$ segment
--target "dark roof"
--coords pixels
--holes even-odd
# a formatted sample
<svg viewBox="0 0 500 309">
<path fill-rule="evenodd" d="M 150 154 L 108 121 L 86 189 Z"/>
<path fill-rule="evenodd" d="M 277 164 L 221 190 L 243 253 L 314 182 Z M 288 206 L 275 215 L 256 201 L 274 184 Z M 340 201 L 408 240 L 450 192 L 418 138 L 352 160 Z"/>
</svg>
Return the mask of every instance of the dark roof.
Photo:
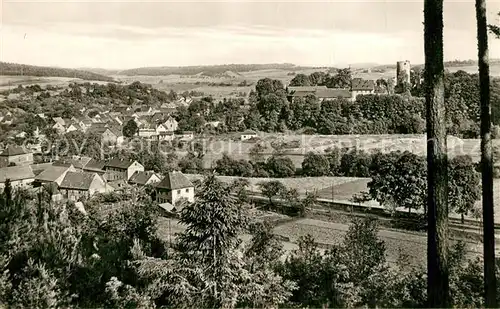
<svg viewBox="0 0 500 309">
<path fill-rule="evenodd" d="M 150 178 L 154 175 L 154 172 L 150 171 L 136 171 L 131 177 L 129 181 L 131 183 L 136 184 L 145 185 Z"/>
<path fill-rule="evenodd" d="M 30 153 L 26 151 L 25 150 L 23 147 L 15 146 L 11 146 L 13 145 L 9 146 L 1 153 L 0 152 L 0 156 L 13 156 L 25 154 L 26 154 Z"/>
<path fill-rule="evenodd" d="M 314 92 L 321 89 L 325 89 L 328 87 L 324 86 L 289 86 L 288 89 L 289 92 Z"/>
<path fill-rule="evenodd" d="M 358 90 L 374 90 L 375 88 L 375 84 L 373 80 L 364 80 L 360 78 L 356 78 L 352 80 L 351 85 L 351 90 L 355 91 Z"/>
<path fill-rule="evenodd" d="M 104 168 L 106 162 L 104 161 L 92 159 L 82 168 L 87 171 L 93 171 L 100 172 L 104 172 L 103 168 Z"/>
<path fill-rule="evenodd" d="M 292 91 L 290 94 L 291 96 L 296 97 L 306 97 L 308 95 L 315 95 L 316 93 L 316 91 Z"/>
<path fill-rule="evenodd" d="M 35 177 L 32 170 L 30 166 L 26 166 L 14 166 L 10 167 L 0 168 L 0 183 L 4 183 L 8 178 L 12 181 L 27 179 L 33 178 Z"/>
<path fill-rule="evenodd" d="M 63 189 L 84 190 L 88 190 L 93 180 L 96 175 L 95 173 L 79 172 L 67 172 L 64 178 L 59 187 Z"/>
<path fill-rule="evenodd" d="M 53 165 L 46 169 L 34 178 L 36 179 L 34 180 L 43 181 L 54 182 L 54 181 L 65 173 L 69 168 L 69 166 L 57 166 Z"/>
<path fill-rule="evenodd" d="M 160 181 L 156 186 L 156 187 L 170 190 L 186 188 L 194 186 L 190 180 L 182 173 L 180 172 L 174 171 L 168 173 L 163 180 Z"/>
<path fill-rule="evenodd" d="M 344 89 L 329 88 L 327 89 L 317 90 L 316 96 L 319 98 L 340 98 L 338 97 L 345 98 L 351 98 L 351 94 L 349 90 L 348 89 Z"/>
<path fill-rule="evenodd" d="M 104 166 L 105 168 L 108 167 L 126 169 L 136 161 L 123 159 L 116 157 L 106 162 L 106 163 Z"/>
<path fill-rule="evenodd" d="M 83 169 L 83 167 L 91 161 L 92 159 L 88 157 L 82 157 L 77 159 L 69 158 L 63 158 L 54 162 L 53 165 L 56 166 L 68 166 L 72 165 L 76 168 Z"/>
</svg>

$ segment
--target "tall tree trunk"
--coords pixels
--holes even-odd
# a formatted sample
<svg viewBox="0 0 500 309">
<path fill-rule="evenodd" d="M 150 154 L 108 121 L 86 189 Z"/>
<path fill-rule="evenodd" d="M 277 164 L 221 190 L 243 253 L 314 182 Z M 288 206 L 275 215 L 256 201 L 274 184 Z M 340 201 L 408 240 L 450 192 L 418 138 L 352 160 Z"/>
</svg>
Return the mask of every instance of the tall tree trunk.
<svg viewBox="0 0 500 309">
<path fill-rule="evenodd" d="M 496 308 L 496 288 L 495 265 L 495 247 L 494 224 L 493 185 L 493 169 L 492 152 L 491 129 L 490 90 L 489 63 L 488 54 L 488 35 L 486 15 L 486 5 L 485 0 L 476 0 L 477 37 L 478 41 L 478 62 L 479 66 L 481 114 L 481 162 L 482 184 L 483 212 L 483 222 L 484 274 L 485 304 L 487 308 Z"/>
<path fill-rule="evenodd" d="M 424 4 L 425 30 L 425 53 L 427 140 L 428 182 L 427 213 L 428 221 L 428 251 L 427 255 L 428 271 L 428 307 L 445 308 L 450 306 L 449 289 L 448 250 L 448 216 L 447 161 L 446 128 L 444 94 L 443 34 L 443 0 L 425 0 Z"/>
</svg>

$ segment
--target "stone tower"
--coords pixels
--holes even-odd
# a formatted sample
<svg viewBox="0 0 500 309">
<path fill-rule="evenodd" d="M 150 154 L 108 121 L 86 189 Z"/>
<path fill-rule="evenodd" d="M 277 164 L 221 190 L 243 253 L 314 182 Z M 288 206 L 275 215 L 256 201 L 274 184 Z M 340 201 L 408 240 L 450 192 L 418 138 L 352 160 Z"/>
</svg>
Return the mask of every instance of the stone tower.
<svg viewBox="0 0 500 309">
<path fill-rule="evenodd" d="M 397 62 L 396 81 L 398 85 L 398 87 L 401 83 L 405 82 L 410 83 L 410 73 L 411 67 L 410 63 L 407 59 L 406 61 L 399 61 Z"/>
</svg>

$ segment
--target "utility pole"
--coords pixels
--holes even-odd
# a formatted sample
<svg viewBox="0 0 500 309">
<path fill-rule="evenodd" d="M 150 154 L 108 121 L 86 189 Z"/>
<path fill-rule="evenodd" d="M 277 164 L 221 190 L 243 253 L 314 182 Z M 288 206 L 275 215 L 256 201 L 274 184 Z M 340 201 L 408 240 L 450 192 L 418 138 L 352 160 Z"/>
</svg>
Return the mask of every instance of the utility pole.
<svg viewBox="0 0 500 309">
<path fill-rule="evenodd" d="M 426 100 L 427 139 L 427 156 L 428 174 L 427 179 L 428 193 L 427 197 L 428 213 L 428 240 L 427 257 L 428 279 L 427 284 L 428 302 L 427 307 L 436 308 L 450 308 L 449 285 L 448 250 L 448 178 L 447 172 L 448 168 L 446 130 L 446 113 L 444 97 L 443 31 L 443 0 L 424 0 L 424 33 Z"/>
<path fill-rule="evenodd" d="M 496 295 L 495 234 L 494 227 L 494 211 L 493 188 L 493 160 L 492 151 L 491 128 L 490 87 L 489 57 L 488 50 L 488 32 L 486 14 L 486 5 L 485 0 L 476 0 L 477 37 L 478 41 L 478 59 L 480 86 L 480 112 L 481 126 L 480 130 L 481 140 L 481 163 L 482 185 L 483 227 L 484 275 L 485 306 L 488 308 L 497 308 Z"/>
</svg>

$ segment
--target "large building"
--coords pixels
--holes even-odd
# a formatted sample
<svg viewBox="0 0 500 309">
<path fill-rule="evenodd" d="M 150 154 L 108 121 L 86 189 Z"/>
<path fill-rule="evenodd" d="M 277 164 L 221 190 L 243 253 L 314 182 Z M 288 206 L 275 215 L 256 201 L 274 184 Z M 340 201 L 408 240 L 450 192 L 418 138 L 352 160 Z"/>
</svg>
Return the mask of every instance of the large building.
<svg viewBox="0 0 500 309">
<path fill-rule="evenodd" d="M 335 99 L 342 98 L 351 101 L 355 101 L 358 95 L 375 94 L 375 84 L 373 80 L 364 80 L 360 78 L 354 78 L 351 82 L 351 88 L 328 88 L 325 86 L 290 86 L 286 89 L 288 94 L 287 97 L 290 102 L 296 98 L 302 98 L 308 95 L 314 95 L 319 101 Z"/>
<path fill-rule="evenodd" d="M 22 166 L 29 165 L 33 164 L 33 153 L 20 147 L 16 146 L 8 146 L 4 151 L 0 153 L 0 167 L 6 167 L 10 165 Z"/>
<path fill-rule="evenodd" d="M 34 180 L 35 176 L 29 164 L 24 166 L 16 166 L 6 167 L 0 168 L 0 188 L 4 188 L 7 180 L 9 180 L 12 188 L 19 187 L 27 187 L 31 185 Z"/>
<path fill-rule="evenodd" d="M 136 172 L 143 172 L 145 167 L 136 161 L 128 160 L 118 158 L 114 158 L 107 162 L 106 162 L 103 168 L 105 172 L 104 176 L 107 181 L 114 181 L 119 180 L 128 181 L 132 176 Z"/>
</svg>

